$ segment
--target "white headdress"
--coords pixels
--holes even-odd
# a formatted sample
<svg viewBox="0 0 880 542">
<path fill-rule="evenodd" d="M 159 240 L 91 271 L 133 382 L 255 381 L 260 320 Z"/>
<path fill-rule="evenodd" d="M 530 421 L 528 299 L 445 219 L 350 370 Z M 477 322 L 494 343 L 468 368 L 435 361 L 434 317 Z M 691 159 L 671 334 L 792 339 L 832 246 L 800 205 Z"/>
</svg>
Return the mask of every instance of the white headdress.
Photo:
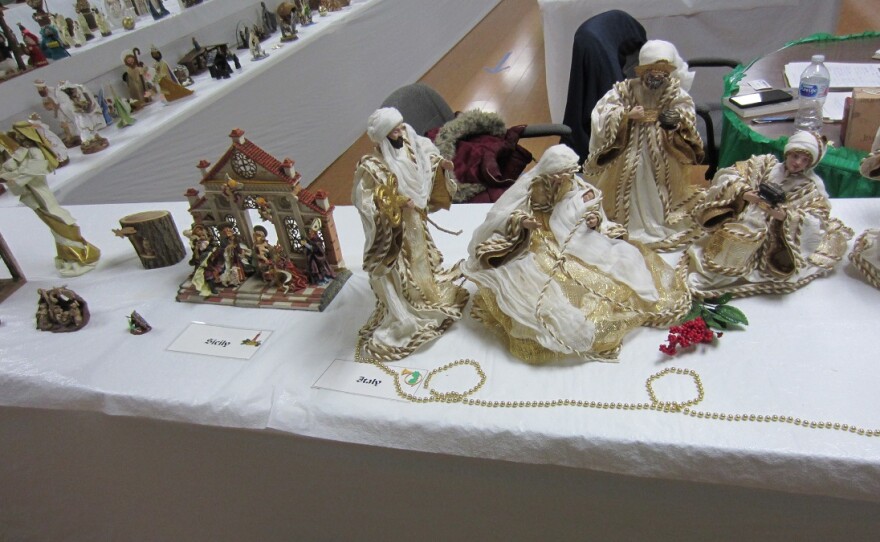
<svg viewBox="0 0 880 542">
<path fill-rule="evenodd" d="M 695 73 L 688 70 L 688 65 L 681 57 L 672 43 L 661 40 L 648 40 L 642 47 L 639 53 L 639 65 L 636 69 L 636 73 L 640 75 L 644 71 L 650 68 L 659 69 L 666 71 L 679 80 L 681 89 L 687 92 L 691 87 Z"/>
<path fill-rule="evenodd" d="M 370 115 L 368 122 L 367 133 L 369 138 L 375 143 L 379 143 L 397 126 L 403 122 L 402 114 L 396 109 L 392 107 L 378 109 Z"/>
<path fill-rule="evenodd" d="M 823 137 L 808 131 L 798 131 L 790 137 L 784 148 L 784 154 L 796 150 L 808 153 L 811 157 L 810 169 L 815 168 L 824 156 L 827 149 L 827 140 Z"/>
</svg>

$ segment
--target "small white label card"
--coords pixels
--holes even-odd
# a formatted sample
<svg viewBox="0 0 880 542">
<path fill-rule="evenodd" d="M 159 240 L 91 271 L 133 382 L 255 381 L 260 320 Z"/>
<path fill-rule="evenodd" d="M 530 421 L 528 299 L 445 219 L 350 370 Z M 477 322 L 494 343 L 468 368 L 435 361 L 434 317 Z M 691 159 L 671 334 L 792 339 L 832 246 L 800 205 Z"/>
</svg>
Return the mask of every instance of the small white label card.
<svg viewBox="0 0 880 542">
<path fill-rule="evenodd" d="M 333 361 L 327 369 L 311 387 L 319 389 L 325 389 L 380 398 L 404 401 L 397 393 L 394 382 L 394 377 L 387 374 L 377 367 L 369 364 L 337 359 Z M 422 387 L 427 370 L 408 367 L 385 365 L 400 375 L 399 379 L 404 392 L 419 397 L 428 396 L 427 392 Z"/>
<path fill-rule="evenodd" d="M 761 79 L 757 79 L 752 81 L 748 83 L 753 89 L 757 91 L 770 89 L 773 87 L 765 80 Z"/>
<path fill-rule="evenodd" d="M 259 350 L 269 337 L 273 331 L 235 328 L 205 324 L 198 322 L 192 322 L 169 346 L 167 350 L 247 360 L 251 359 Z"/>
</svg>

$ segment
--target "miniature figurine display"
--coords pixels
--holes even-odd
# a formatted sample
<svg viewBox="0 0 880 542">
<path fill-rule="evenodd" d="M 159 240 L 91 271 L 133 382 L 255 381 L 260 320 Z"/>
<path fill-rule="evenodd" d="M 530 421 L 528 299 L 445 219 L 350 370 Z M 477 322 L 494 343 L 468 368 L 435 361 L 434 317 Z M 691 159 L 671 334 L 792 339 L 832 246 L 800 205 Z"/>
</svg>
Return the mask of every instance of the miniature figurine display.
<svg viewBox="0 0 880 542">
<path fill-rule="evenodd" d="M 698 199 L 700 191 L 689 182 L 687 166 L 701 162 L 703 155 L 702 143 L 695 124 L 695 105 L 687 93 L 694 76 L 671 43 L 649 39 L 640 51 L 636 78 L 616 83 L 597 104 L 591 115 L 590 155 L 583 168 L 587 176 L 604 194 L 604 207 L 609 217 L 627 228 L 631 240 L 640 241 L 657 250 L 670 250 L 682 247 L 699 232 L 688 214 Z"/>
<path fill-rule="evenodd" d="M 28 117 L 28 121 L 17 122 L 13 124 L 13 130 L 20 131 L 25 127 L 29 127 L 36 131 L 41 139 L 47 142 L 59 162 L 57 167 L 62 167 L 68 164 L 70 160 L 66 146 L 59 136 L 54 133 L 41 119 L 37 113 L 33 113 Z"/>
<path fill-rule="evenodd" d="M 248 45 L 252 60 L 255 61 L 266 58 L 269 55 L 262 49 L 256 27 L 254 27 L 249 34 Z"/>
<path fill-rule="evenodd" d="M 880 289 L 880 229 L 868 229 L 858 236 L 849 257 L 855 266 L 864 274 L 867 281 L 876 288 Z M 870 154 L 861 162 L 860 171 L 863 176 L 869 179 L 880 181 L 880 128 L 878 128 Z"/>
<path fill-rule="evenodd" d="M 42 103 L 45 109 L 53 113 L 54 118 L 58 121 L 62 131 L 61 138 L 67 148 L 71 148 L 81 145 L 81 140 L 79 136 L 75 134 L 73 130 L 75 113 L 74 114 L 73 105 L 69 98 L 56 87 L 50 87 L 43 81 L 38 79 L 34 82 L 36 90 L 42 99 Z"/>
<path fill-rule="evenodd" d="M 28 30 L 19 22 L 19 29 L 22 36 L 22 42 L 28 56 L 28 65 L 32 67 L 39 67 L 48 65 L 48 61 L 41 48 L 41 40 L 35 35 Z"/>
<path fill-rule="evenodd" d="M 127 86 L 129 97 L 133 102 L 134 109 L 139 109 L 145 105 L 152 102 L 152 93 L 149 88 L 149 83 L 146 76 L 146 72 L 142 63 L 138 58 L 139 50 L 136 48 L 122 52 L 122 60 L 125 70 L 122 77 Z"/>
<path fill-rule="evenodd" d="M 148 6 L 151 14 L 154 20 L 157 20 L 169 15 L 170 13 L 164 6 L 163 0 L 148 0 Z"/>
<path fill-rule="evenodd" d="M 457 269 L 442 269 L 442 258 L 427 228 L 427 213 L 450 206 L 456 186 L 451 174 L 453 164 L 442 157 L 430 140 L 417 134 L 403 119 L 399 111 L 393 108 L 381 108 L 369 116 L 367 134 L 376 145 L 374 153 L 363 157 L 357 165 L 352 201 L 360 213 L 366 238 L 363 265 L 376 298 L 376 307 L 359 334 L 364 350 L 374 358 L 383 361 L 400 359 L 412 353 L 422 345 L 442 335 L 461 315 L 468 298 L 467 290 L 455 283 L 462 276 Z"/>
<path fill-rule="evenodd" d="M 136 311 L 132 311 L 132 313 L 127 317 L 128 321 L 128 326 L 129 332 L 133 335 L 142 335 L 152 330 L 152 328 L 148 322 Z"/>
<path fill-rule="evenodd" d="M 54 25 L 50 24 L 40 28 L 41 37 L 40 46 L 45 56 L 53 60 L 57 60 L 71 56 L 67 51 L 60 32 Z"/>
<path fill-rule="evenodd" d="M 154 69 L 155 74 L 153 80 L 154 86 L 158 88 L 158 91 L 167 102 L 171 102 L 192 95 L 193 91 L 186 88 L 180 83 L 174 73 L 170 68 L 167 62 L 163 60 L 162 54 L 155 46 L 151 48 L 151 57 L 155 60 Z"/>
<path fill-rule="evenodd" d="M 768 293 L 789 293 L 830 272 L 845 254 L 852 231 L 839 220 L 830 216 L 831 207 L 822 179 L 813 171 L 826 151 L 825 139 L 811 132 L 799 131 L 790 137 L 785 147 L 783 163 L 772 155 L 760 155 L 718 171 L 706 194 L 705 200 L 694 209 L 694 218 L 709 234 L 692 245 L 683 257 L 682 264 L 687 266 L 689 286 L 696 297 L 715 297 L 728 293 L 737 297 Z"/>
<path fill-rule="evenodd" d="M 85 326 L 89 322 L 90 316 L 87 303 L 71 289 L 64 287 L 59 287 L 46 290 L 38 289 L 39 296 L 36 315 L 36 325 L 37 329 L 56 333 L 77 331 Z"/>
<path fill-rule="evenodd" d="M 117 236 L 128 238 L 131 242 L 145 270 L 170 266 L 176 264 L 185 257 L 185 250 L 172 216 L 169 211 L 146 211 L 122 217 L 119 222 L 122 228 L 112 230 Z"/>
<path fill-rule="evenodd" d="M 100 250 L 83 238 L 73 216 L 59 205 L 46 180 L 47 176 L 57 167 L 58 161 L 47 141 L 43 140 L 37 130 L 22 130 L 0 135 L 0 152 L 3 162 L 0 168 L 0 175 L 8 184 L 12 192 L 20 198 L 21 203 L 34 210 L 37 215 L 50 229 L 55 239 L 56 251 L 55 265 L 62 276 L 77 276 L 94 269 L 100 256 Z"/>
<path fill-rule="evenodd" d="M 194 224 L 185 235 L 189 238 L 193 254 L 190 263 L 194 269 L 189 279 L 182 284 L 177 297 L 179 301 L 228 305 L 306 310 L 324 310 L 351 274 L 344 268 L 333 218 L 333 208 L 323 191 L 312 192 L 302 188 L 292 160 L 279 161 L 245 138 L 242 130 L 237 129 L 229 133 L 233 144 L 214 166 L 204 159 L 198 166 L 203 173 L 201 183 L 205 190 L 204 196 L 192 188 L 187 193 Z M 252 225 L 252 217 L 265 223 Z M 309 271 L 313 266 L 319 270 L 314 275 Z M 269 242 L 270 231 L 275 242 Z"/>
<path fill-rule="evenodd" d="M 83 85 L 65 82 L 58 87 L 60 92 L 68 97 L 72 105 L 72 110 L 81 141 L 80 148 L 83 154 L 91 154 L 103 150 L 109 146 L 109 141 L 98 134 L 98 130 L 106 126 L 98 99 Z"/>
<path fill-rule="evenodd" d="M 278 21 L 275 15 L 267 9 L 265 2 L 261 0 L 260 5 L 260 14 L 264 31 L 270 35 L 275 33 L 278 28 Z"/>
<path fill-rule="evenodd" d="M 485 221 L 475 232 L 468 249 L 468 259 L 462 267 L 464 275 L 479 286 L 472 308 L 474 318 L 501 332 L 512 354 L 528 363 L 542 363 L 568 356 L 606 360 L 616 358 L 625 334 L 639 326 L 668 324 L 683 316 L 692 304 L 685 284 L 656 253 L 642 245 L 635 245 L 619 238 L 627 233 L 623 228 L 607 219 L 601 206 L 602 192 L 577 177 L 578 155 L 565 145 L 557 145 L 547 150 L 533 169 L 523 175 L 494 204 Z"/>
</svg>

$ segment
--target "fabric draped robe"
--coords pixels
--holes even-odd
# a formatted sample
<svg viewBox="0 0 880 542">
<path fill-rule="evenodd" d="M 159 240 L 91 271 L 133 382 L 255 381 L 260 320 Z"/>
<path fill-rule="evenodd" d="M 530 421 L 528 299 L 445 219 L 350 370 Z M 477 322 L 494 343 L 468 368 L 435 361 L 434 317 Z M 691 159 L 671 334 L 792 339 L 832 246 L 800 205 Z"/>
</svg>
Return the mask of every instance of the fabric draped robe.
<svg viewBox="0 0 880 542">
<path fill-rule="evenodd" d="M 839 220 L 830 216 L 830 204 L 821 179 L 810 170 L 804 173 L 787 175 L 783 164 L 773 155 L 759 155 L 719 171 L 706 193 L 705 201 L 694 209 L 694 219 L 709 232 L 690 248 L 684 257 L 688 260 L 688 283 L 696 293 L 712 297 L 729 292 L 737 296 L 765 293 L 788 293 L 829 272 L 842 259 L 853 232 Z M 786 201 L 777 205 L 787 214 L 783 221 L 772 219 L 761 207 L 742 198 L 746 192 L 756 191 L 763 181 L 785 191 Z"/>
<path fill-rule="evenodd" d="M 427 228 L 427 211 L 439 208 L 448 208 L 455 190 L 455 182 L 447 178 L 439 166 L 440 156 L 433 144 L 408 128 L 403 149 L 392 149 L 387 143 L 379 154 L 364 156 L 357 166 L 352 200 L 360 214 L 365 232 L 364 269 L 369 273 L 369 282 L 377 300 L 375 310 L 359 333 L 366 353 L 381 361 L 399 359 L 409 355 L 423 344 L 441 335 L 452 323 L 460 318 L 468 297 L 468 291 L 454 283 L 461 275 L 456 269 L 446 270 L 442 268 L 442 257 Z"/>
<path fill-rule="evenodd" d="M 648 90 L 639 79 L 630 79 L 618 83 L 598 102 L 591 115 L 592 130 L 590 142 L 590 156 L 584 167 L 587 177 L 606 195 L 603 204 L 608 217 L 626 227 L 631 240 L 642 242 L 657 250 L 671 250 L 682 246 L 698 232 L 687 213 L 700 195 L 698 189 L 689 183 L 687 166 L 700 162 L 703 156 L 702 142 L 696 129 L 695 110 L 692 98 L 681 89 L 676 78 L 656 91 Z M 659 113 L 667 108 L 680 113 L 681 121 L 677 130 L 665 130 L 657 120 Z M 642 120 L 628 120 L 627 115 L 635 106 L 643 106 L 647 117 Z"/>
<path fill-rule="evenodd" d="M 469 257 L 462 269 L 464 274 L 479 287 L 473 305 L 473 316 L 501 333 L 513 355 L 530 363 L 542 363 L 573 355 L 592 360 L 615 360 L 625 334 L 640 325 L 660 323 L 680 315 L 690 307 L 690 298 L 682 282 L 657 254 L 642 245 L 608 237 L 607 233 L 622 233 L 620 227 L 605 218 L 601 205 L 601 192 L 574 175 L 555 186 L 544 178 L 532 179 L 527 172 L 494 204 L 485 222 L 476 230 L 468 250 Z M 590 229 L 583 219 L 590 212 L 598 213 L 602 221 L 596 230 Z M 523 221 L 531 217 L 541 224 L 531 231 L 523 228 Z M 584 194 L 592 190 L 595 196 L 584 203 Z"/>
</svg>

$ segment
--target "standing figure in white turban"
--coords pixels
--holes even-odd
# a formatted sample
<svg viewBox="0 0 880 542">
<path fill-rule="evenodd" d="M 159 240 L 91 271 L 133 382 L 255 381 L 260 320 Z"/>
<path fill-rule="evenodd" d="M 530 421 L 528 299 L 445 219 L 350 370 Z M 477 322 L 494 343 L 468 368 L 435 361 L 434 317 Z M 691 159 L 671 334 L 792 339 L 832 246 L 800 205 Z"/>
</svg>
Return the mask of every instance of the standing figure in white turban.
<svg viewBox="0 0 880 542">
<path fill-rule="evenodd" d="M 880 229 L 867 229 L 855 240 L 852 252 L 849 257 L 854 264 L 865 276 L 869 283 L 880 289 Z M 872 147 L 872 152 L 861 162 L 860 171 L 863 176 L 869 179 L 880 181 L 880 128 L 878 128 Z"/>
<path fill-rule="evenodd" d="M 383 361 L 400 359 L 412 353 L 423 344 L 438 337 L 460 318 L 468 297 L 467 291 L 453 282 L 461 277 L 456 268 L 443 270 L 441 256 L 427 228 L 427 213 L 449 207 L 457 185 L 450 175 L 454 164 L 442 158 L 436 147 L 426 138 L 419 136 L 395 108 L 381 108 L 369 117 L 367 134 L 376 145 L 374 153 L 363 157 L 358 164 L 355 174 L 352 200 L 360 213 L 365 233 L 364 266 L 377 301 L 375 310 L 359 333 L 364 350 L 374 358 Z"/>
<path fill-rule="evenodd" d="M 783 163 L 771 154 L 757 156 L 718 171 L 707 192 L 705 200 L 694 209 L 694 219 L 710 234 L 693 245 L 683 257 L 683 265 L 688 265 L 688 283 L 695 296 L 715 297 L 726 292 L 738 297 L 766 293 L 789 293 L 826 274 L 843 258 L 853 232 L 839 220 L 830 216 L 831 207 L 822 179 L 813 171 L 826 151 L 825 139 L 811 132 L 801 131 L 790 137 L 785 147 Z"/>
<path fill-rule="evenodd" d="M 569 356 L 598 360 L 615 360 L 625 334 L 640 325 L 666 325 L 683 316 L 691 306 L 690 297 L 682 279 L 655 252 L 640 244 L 632 244 L 618 237 L 627 234 L 620 226 L 608 220 L 601 207 L 602 193 L 577 176 L 578 155 L 565 145 L 557 145 L 547 150 L 533 169 L 523 175 L 494 204 L 485 221 L 475 232 L 468 250 L 470 256 L 462 267 L 463 274 L 479 286 L 473 302 L 472 315 L 490 327 L 501 332 L 512 354 L 529 363 L 542 363 Z"/>
<path fill-rule="evenodd" d="M 650 39 L 640 50 L 637 77 L 617 83 L 597 104 L 591 115 L 590 155 L 584 166 L 585 174 L 605 193 L 604 207 L 609 217 L 624 226 L 633 240 L 642 242 L 657 250 L 672 250 L 687 244 L 698 232 L 690 218 L 688 212 L 699 198 L 699 190 L 689 182 L 688 166 L 701 162 L 704 154 L 701 139 L 696 129 L 695 106 L 688 92 L 694 76 L 671 43 Z"/>
</svg>

